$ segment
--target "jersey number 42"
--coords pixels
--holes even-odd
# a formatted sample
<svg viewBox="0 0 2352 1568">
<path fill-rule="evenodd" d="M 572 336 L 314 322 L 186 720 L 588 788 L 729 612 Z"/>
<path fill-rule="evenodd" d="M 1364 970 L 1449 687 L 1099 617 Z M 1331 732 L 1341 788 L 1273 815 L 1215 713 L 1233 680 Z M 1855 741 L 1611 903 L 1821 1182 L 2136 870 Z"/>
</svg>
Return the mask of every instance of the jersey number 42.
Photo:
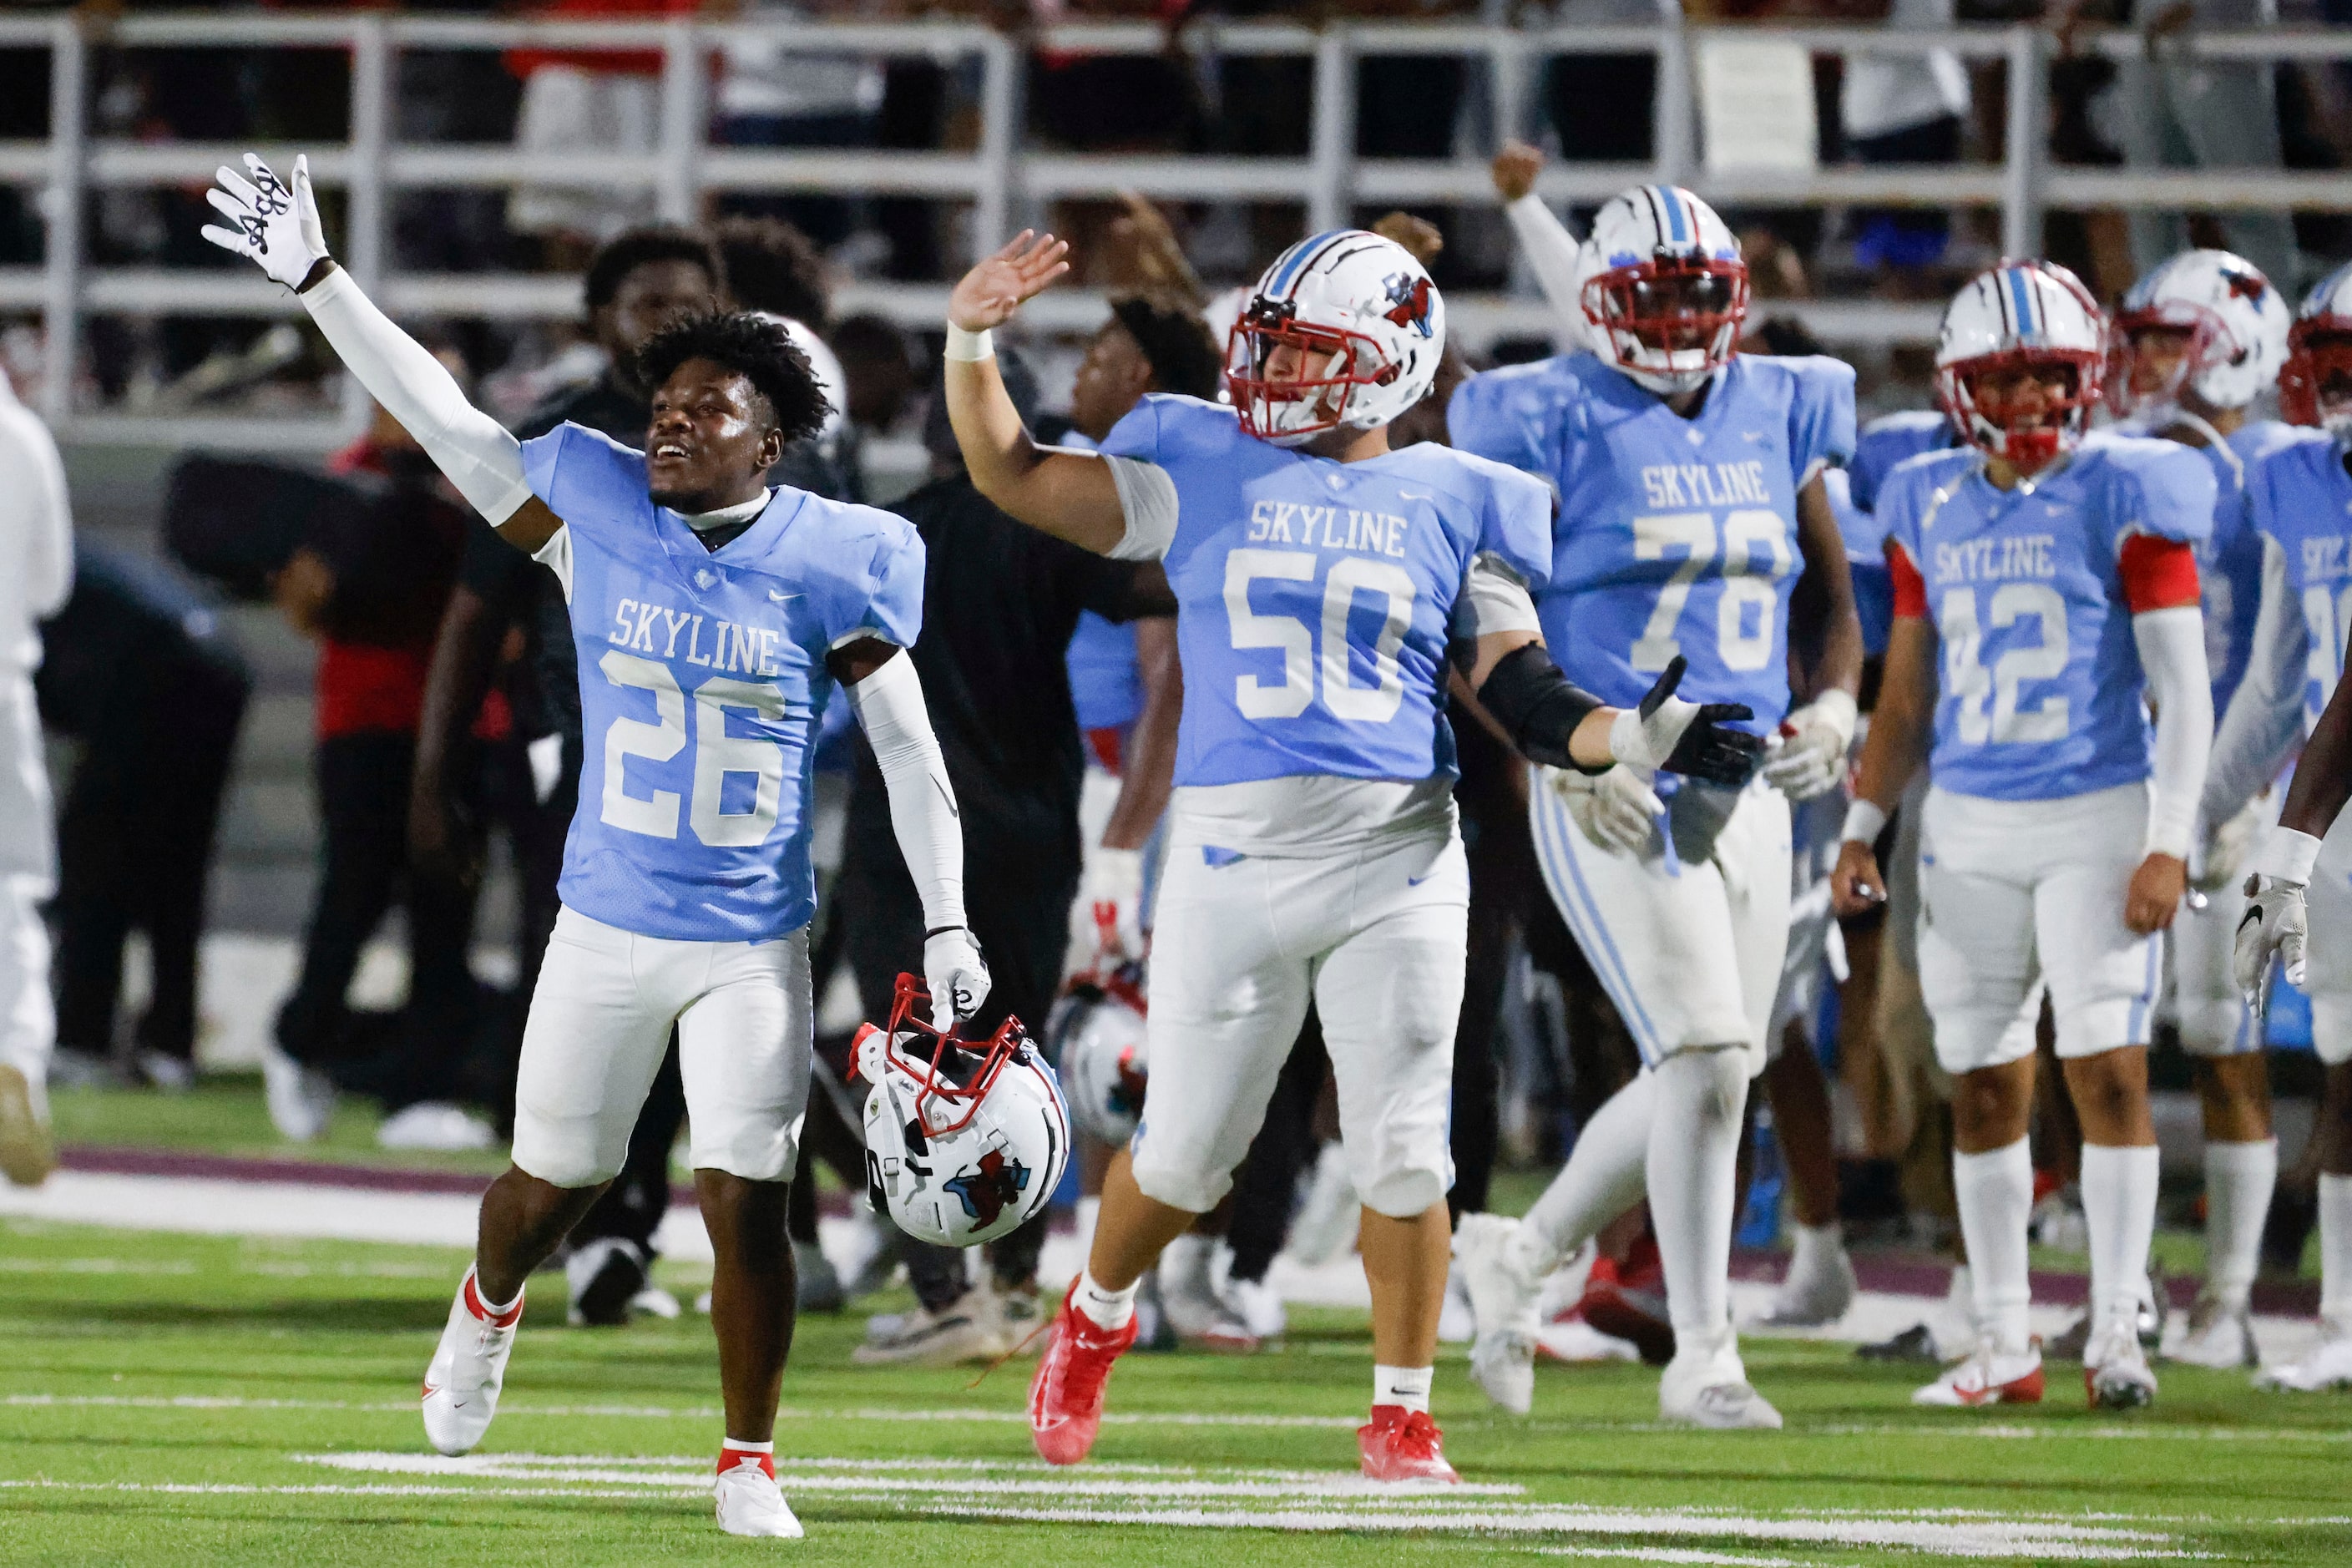
<svg viewBox="0 0 2352 1568">
<path fill-rule="evenodd" d="M 784 700 L 775 685 L 713 676 L 698 686 L 693 694 L 695 749 L 688 821 L 695 835 L 705 846 L 739 848 L 762 844 L 777 823 L 783 768 L 782 748 L 772 738 L 730 735 L 726 728 L 729 710 L 746 711 L 763 722 L 779 723 L 785 714 Z M 679 793 L 657 788 L 644 797 L 627 793 L 625 763 L 633 756 L 658 765 L 676 758 L 688 743 L 687 699 L 671 670 L 662 663 L 614 650 L 604 653 L 598 666 L 613 685 L 652 692 L 656 702 L 656 722 L 620 717 L 608 729 L 604 742 L 601 818 L 614 827 L 665 840 L 678 837 Z M 722 810 L 729 774 L 751 774 L 753 784 L 749 810 Z"/>
</svg>

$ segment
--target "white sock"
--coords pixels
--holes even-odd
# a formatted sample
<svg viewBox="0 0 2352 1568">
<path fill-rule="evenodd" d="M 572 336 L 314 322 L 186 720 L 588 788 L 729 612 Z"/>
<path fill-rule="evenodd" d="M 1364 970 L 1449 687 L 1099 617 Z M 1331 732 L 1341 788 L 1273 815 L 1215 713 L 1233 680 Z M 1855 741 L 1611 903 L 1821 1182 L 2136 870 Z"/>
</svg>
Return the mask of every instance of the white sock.
<svg viewBox="0 0 2352 1568">
<path fill-rule="evenodd" d="M 1954 1152 L 1953 1165 L 1955 1190 L 1965 1244 L 1978 1331 L 1991 1336 L 2002 1353 L 2020 1354 L 2028 1349 L 2030 1293 L 2027 1228 L 2032 1203 L 2033 1175 L 2027 1139 L 2021 1138 L 2010 1145 L 1975 1154 Z"/>
<path fill-rule="evenodd" d="M 2322 1280 L 2320 1315 L 2341 1324 L 2352 1326 L 2352 1175 L 2322 1174 L 2317 1179 Z"/>
<path fill-rule="evenodd" d="M 2208 1246 L 2207 1290 L 2232 1310 L 2246 1307 L 2258 1268 L 2261 1241 L 2274 1187 L 2278 1160 L 2275 1138 L 2246 1142 L 2207 1142 L 2204 1156 L 2208 1206 L 2207 1233 Z"/>
<path fill-rule="evenodd" d="M 1735 1203 L 1736 1162 L 1748 1083 L 1747 1057 L 1738 1048 L 1677 1052 L 1654 1070 L 1656 1106 L 1649 1125 L 1645 1172 L 1651 1207 L 1679 1355 L 1707 1352 L 1729 1337 L 1727 1269 Z"/>
<path fill-rule="evenodd" d="M 1094 1323 L 1106 1330 L 1117 1331 L 1125 1327 L 1134 1317 L 1136 1300 L 1141 1281 L 1139 1278 L 1126 1288 L 1115 1289 L 1101 1285 L 1093 1274 L 1090 1266 L 1083 1272 L 1072 1301 Z"/>
<path fill-rule="evenodd" d="M 1793 1246 L 1788 1277 L 1792 1279 L 1816 1273 L 1833 1270 L 1843 1252 L 1842 1225 L 1833 1221 L 1822 1226 L 1810 1226 L 1800 1224 L 1793 1226 Z"/>
<path fill-rule="evenodd" d="M 2086 1143 L 2082 1150 L 2080 1184 L 2090 1246 L 2093 1326 L 2118 1318 L 2133 1319 L 2143 1296 L 2158 1189 L 2158 1152 L 2155 1146 L 2105 1146 Z"/>
<path fill-rule="evenodd" d="M 1433 1366 L 1412 1368 L 1375 1365 L 1373 1406 L 1396 1405 L 1410 1413 L 1417 1412 L 1426 1414 L 1429 1410 L 1433 1377 Z"/>
<path fill-rule="evenodd" d="M 468 1293 L 479 1309 L 476 1315 L 493 1319 L 502 1317 L 513 1311 L 522 1302 L 526 1290 L 519 1290 L 511 1300 L 502 1303 L 491 1302 L 480 1286 L 478 1266 L 469 1266 L 466 1279 L 461 1284 L 461 1292 Z"/>
<path fill-rule="evenodd" d="M 1567 1163 L 1524 1217 L 1510 1245 L 1515 1260 L 1530 1280 L 1549 1274 L 1602 1228 L 1643 1196 L 1646 1180 L 1645 1164 L 1656 1092 L 1656 1075 L 1644 1070 L 1598 1109 L 1580 1132 Z"/>
</svg>

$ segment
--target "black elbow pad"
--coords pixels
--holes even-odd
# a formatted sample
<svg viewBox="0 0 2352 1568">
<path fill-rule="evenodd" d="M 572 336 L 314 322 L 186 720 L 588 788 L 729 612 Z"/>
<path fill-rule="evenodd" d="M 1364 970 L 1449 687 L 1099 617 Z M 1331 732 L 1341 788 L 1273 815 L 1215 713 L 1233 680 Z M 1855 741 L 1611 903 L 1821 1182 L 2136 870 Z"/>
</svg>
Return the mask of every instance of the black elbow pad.
<svg viewBox="0 0 2352 1568">
<path fill-rule="evenodd" d="M 1478 700 L 1496 717 L 1527 759 L 1549 766 L 1597 773 L 1606 768 L 1586 768 L 1573 760 L 1570 749 L 1570 737 L 1585 717 L 1603 706 L 1600 700 L 1573 684 L 1553 661 L 1546 647 L 1530 642 L 1501 658 L 1477 692 Z"/>
</svg>

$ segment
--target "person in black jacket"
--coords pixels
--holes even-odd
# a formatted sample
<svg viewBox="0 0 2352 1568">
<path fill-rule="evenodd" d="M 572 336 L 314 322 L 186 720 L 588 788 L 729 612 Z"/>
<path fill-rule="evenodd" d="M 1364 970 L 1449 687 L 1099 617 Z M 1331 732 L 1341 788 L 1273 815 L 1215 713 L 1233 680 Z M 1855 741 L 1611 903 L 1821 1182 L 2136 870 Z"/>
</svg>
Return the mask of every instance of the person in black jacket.
<svg viewBox="0 0 2352 1568">
<path fill-rule="evenodd" d="M 995 984 L 967 1032 L 982 1037 L 1010 1016 L 1041 1032 L 1063 974 L 1070 909 L 1082 871 L 1078 806 L 1085 759 L 1064 656 L 1082 609 L 1116 622 L 1173 612 L 1173 598 L 1159 565 L 1113 562 L 1022 526 L 982 498 L 968 479 L 937 385 L 924 435 L 933 479 L 893 507 L 920 531 L 928 552 L 923 630 L 912 651 L 962 817 L 970 926 L 988 954 Z M 967 1287 L 960 1252 L 911 1245 L 908 1263 L 921 1310 L 884 1326 L 856 1354 L 860 1362 L 952 1361 L 1012 1347 L 1039 1323 L 1034 1277 L 1044 1216 L 992 1247 L 993 1292 Z M 896 850 L 883 776 L 863 747 L 851 796 L 837 908 L 866 1016 L 886 1019 L 898 974 L 920 972 L 924 926 L 915 889 Z M 1000 351 L 1000 364 L 1017 405 L 1034 416 L 1035 382 L 1015 356 Z"/>
</svg>

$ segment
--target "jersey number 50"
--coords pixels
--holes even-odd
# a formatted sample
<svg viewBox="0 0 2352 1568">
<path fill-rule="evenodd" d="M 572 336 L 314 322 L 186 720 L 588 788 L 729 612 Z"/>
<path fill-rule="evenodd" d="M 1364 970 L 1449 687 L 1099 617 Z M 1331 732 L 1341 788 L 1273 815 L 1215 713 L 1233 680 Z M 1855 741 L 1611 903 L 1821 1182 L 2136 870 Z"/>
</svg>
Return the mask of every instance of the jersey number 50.
<svg viewBox="0 0 2352 1568">
<path fill-rule="evenodd" d="M 782 720 L 786 706 L 775 685 L 714 676 L 694 690 L 695 749 L 690 826 L 702 844 L 721 847 L 751 847 L 764 842 L 778 819 L 783 762 L 782 748 L 773 739 L 729 735 L 725 722 L 728 710 L 746 710 L 770 724 Z M 679 794 L 659 789 L 642 798 L 626 792 L 625 763 L 632 755 L 657 764 L 674 759 L 687 744 L 686 698 L 670 669 L 659 662 L 614 650 L 604 653 L 599 666 L 613 685 L 651 692 L 655 696 L 657 722 L 620 717 L 611 724 L 604 740 L 601 819 L 610 826 L 648 837 L 674 840 L 678 837 Z M 750 810 L 727 813 L 720 808 L 727 776 L 731 773 L 750 773 L 756 782 Z"/>
<path fill-rule="evenodd" d="M 1397 715 L 1403 700 L 1403 679 L 1397 658 L 1417 595 L 1413 580 L 1402 567 L 1351 555 L 1335 562 L 1328 575 L 1321 605 L 1321 682 L 1324 705 L 1341 721 L 1383 723 Z M 1312 582 L 1319 559 L 1314 552 L 1234 548 L 1226 558 L 1223 592 L 1234 650 L 1279 649 L 1283 655 L 1283 681 L 1270 686 L 1253 674 L 1235 679 L 1235 706 L 1250 719 L 1293 719 L 1305 711 L 1315 693 L 1317 664 L 1315 633 L 1297 616 L 1255 612 L 1250 605 L 1251 584 L 1259 579 Z M 1370 647 L 1374 683 L 1359 687 L 1350 680 L 1349 622 L 1360 593 L 1379 597 L 1384 618 Z"/>
</svg>

